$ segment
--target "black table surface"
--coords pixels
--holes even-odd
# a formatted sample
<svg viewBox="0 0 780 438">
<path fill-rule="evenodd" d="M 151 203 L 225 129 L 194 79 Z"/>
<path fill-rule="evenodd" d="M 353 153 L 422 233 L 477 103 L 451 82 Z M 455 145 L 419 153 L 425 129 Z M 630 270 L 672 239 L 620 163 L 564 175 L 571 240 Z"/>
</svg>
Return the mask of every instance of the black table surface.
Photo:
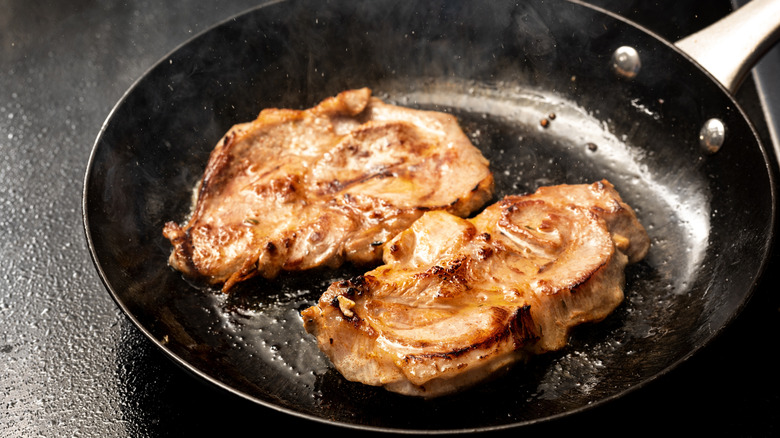
<svg viewBox="0 0 780 438">
<path fill-rule="evenodd" d="M 82 183 L 90 150 L 104 120 L 128 87 L 161 57 L 206 28 L 257 4 L 254 0 L 109 1 L 79 0 L 66 1 L 0 0 L 0 227 L 3 236 L 0 251 L 0 437 L 73 436 L 135 437 L 264 434 L 280 431 L 357 433 L 353 430 L 295 418 L 255 404 L 203 382 L 179 368 L 142 335 L 111 299 L 94 269 L 84 237 L 81 215 Z M 779 257 L 775 256 L 748 306 L 719 338 L 672 372 L 618 400 L 572 416 L 518 430 L 490 433 L 495 435 L 583 433 L 642 436 L 691 433 L 701 436 L 780 436 L 780 362 L 777 351 L 780 328 L 780 301 L 774 284 Z M 712 22 L 730 10 L 728 2 L 594 0 L 597 4 L 621 13 L 672 41 Z M 760 88 L 750 77 L 736 96 L 770 150 L 772 142 Z"/>
</svg>

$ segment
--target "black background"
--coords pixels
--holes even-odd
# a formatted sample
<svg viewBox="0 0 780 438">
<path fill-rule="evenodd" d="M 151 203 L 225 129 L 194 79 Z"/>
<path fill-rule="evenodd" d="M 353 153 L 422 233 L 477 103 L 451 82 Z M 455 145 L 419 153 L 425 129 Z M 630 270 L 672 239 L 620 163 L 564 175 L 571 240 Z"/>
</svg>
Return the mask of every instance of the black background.
<svg viewBox="0 0 780 438">
<path fill-rule="evenodd" d="M 105 118 L 128 87 L 161 57 L 211 25 L 256 5 L 253 1 L 103 2 L 80 0 L 64 2 L 0 0 L 0 229 L 3 235 L 0 249 L 0 436 L 100 436 L 137 437 L 326 432 L 353 434 L 353 430 L 330 427 L 274 412 L 205 384 L 176 366 L 137 330 L 112 301 L 93 268 L 81 225 L 81 186 L 91 147 Z M 780 432 L 780 365 L 776 353 L 780 331 L 780 303 L 775 284 L 776 256 L 748 307 L 721 337 L 670 374 L 618 400 L 580 414 L 519 430 L 499 431 L 494 435 L 585 433 L 640 436 L 692 434 L 722 436 L 777 436 Z M 592 2 L 622 14 L 673 41 L 711 23 L 731 10 L 728 2 L 598 0 Z M 756 84 L 751 77 L 736 94 L 766 145 L 772 145 Z"/>
</svg>

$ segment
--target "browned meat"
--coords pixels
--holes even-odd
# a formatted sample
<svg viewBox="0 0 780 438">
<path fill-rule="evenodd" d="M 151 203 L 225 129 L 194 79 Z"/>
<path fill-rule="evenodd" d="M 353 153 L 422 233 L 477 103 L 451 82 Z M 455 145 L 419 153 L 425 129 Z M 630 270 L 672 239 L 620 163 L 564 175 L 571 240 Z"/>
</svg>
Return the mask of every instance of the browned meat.
<svg viewBox="0 0 780 438">
<path fill-rule="evenodd" d="M 462 132 L 454 117 L 443 113 L 415 110 L 386 104 L 372 96 L 369 89 L 348 90 L 307 110 L 265 109 L 255 121 L 234 126 L 215 146 L 196 192 L 197 196 L 189 222 L 182 226 L 169 221 L 162 232 L 174 245 L 168 263 L 187 275 L 222 287 L 226 292 L 236 283 L 254 276 L 274 277 L 281 270 L 302 270 L 320 266 L 334 267 L 346 260 L 359 263 L 380 261 L 383 244 L 427 211 L 440 209 L 465 217 L 492 197 L 493 179 L 487 161 Z"/>
<path fill-rule="evenodd" d="M 381 387 L 403 394 L 433 397 L 453 392 L 485 379 L 522 358 L 565 347 L 570 329 L 580 323 L 603 320 L 623 300 L 624 266 L 644 258 L 650 243 L 645 230 L 608 181 L 586 185 L 564 185 L 541 188 L 529 196 L 507 196 L 472 219 L 459 218 L 444 212 L 428 212 L 384 247 L 384 265 L 356 278 L 332 284 L 316 305 L 301 312 L 306 330 L 316 336 L 320 348 L 347 379 Z"/>
</svg>

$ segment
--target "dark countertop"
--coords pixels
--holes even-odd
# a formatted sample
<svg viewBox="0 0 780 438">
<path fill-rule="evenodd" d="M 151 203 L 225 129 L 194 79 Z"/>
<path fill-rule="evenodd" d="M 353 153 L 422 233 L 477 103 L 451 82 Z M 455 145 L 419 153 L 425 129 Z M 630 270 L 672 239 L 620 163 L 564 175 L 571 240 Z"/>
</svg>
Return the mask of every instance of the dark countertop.
<svg viewBox="0 0 780 438">
<path fill-rule="evenodd" d="M 248 0 L 155 2 L 146 0 L 128 2 L 3 0 L 0 4 L 0 109 L 0 224 L 4 233 L 0 250 L 3 272 L 0 276 L 0 436 L 18 437 L 53 436 L 150 437 L 262 432 L 275 425 L 285 430 L 322 431 L 325 426 L 278 413 L 212 387 L 184 372 L 147 340 L 121 312 L 103 286 L 93 266 L 84 237 L 81 216 L 82 182 L 91 147 L 105 118 L 128 87 L 154 63 L 195 34 L 258 3 Z M 609 435 L 648 435 L 694 433 L 699 436 L 780 436 L 780 362 L 774 350 L 780 330 L 780 300 L 775 287 L 777 255 L 747 308 L 717 340 L 671 373 L 617 401 L 569 418 L 502 434 L 533 433 L 541 434 L 589 431 Z M 628 16 L 672 41 L 725 14 L 729 6 L 700 1 L 711 10 L 697 10 L 686 2 L 632 2 L 606 0 L 594 2 Z M 767 145 L 771 145 L 771 137 L 755 82 L 750 78 L 737 96 Z"/>
</svg>

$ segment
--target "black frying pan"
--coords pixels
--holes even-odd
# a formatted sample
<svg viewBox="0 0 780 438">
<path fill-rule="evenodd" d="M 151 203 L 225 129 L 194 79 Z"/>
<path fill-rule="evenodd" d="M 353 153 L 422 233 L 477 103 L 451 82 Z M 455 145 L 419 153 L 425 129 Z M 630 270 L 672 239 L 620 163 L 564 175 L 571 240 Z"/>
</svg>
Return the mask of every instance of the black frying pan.
<svg viewBox="0 0 780 438">
<path fill-rule="evenodd" d="M 749 121 L 727 91 L 674 46 L 612 15 L 586 5 L 563 1 L 340 1 L 303 0 L 272 3 L 241 15 L 201 34 L 159 62 L 129 90 L 110 115 L 96 141 L 85 178 L 83 211 L 86 234 L 97 269 L 112 296 L 136 326 L 180 365 L 204 379 L 262 405 L 313 420 L 384 431 L 478 431 L 520 426 L 577 412 L 621 396 L 665 374 L 713 339 L 744 306 L 761 274 L 770 250 L 775 212 L 773 169 Z M 647 260 L 627 270 L 626 302 L 604 322 L 578 328 L 566 349 L 535 358 L 502 377 L 458 395 L 429 401 L 411 399 L 344 380 L 334 371 L 302 329 L 298 311 L 312 304 L 331 281 L 360 273 L 352 266 L 251 281 L 229 297 L 189 283 L 165 264 L 171 247 L 161 234 L 164 221 L 185 219 L 192 190 L 215 143 L 232 124 L 250 120 L 264 107 L 306 108 L 344 89 L 364 86 L 393 103 L 451 112 L 492 163 L 499 195 L 534 191 L 539 185 L 610 180 L 638 213 L 654 242 Z M 715 154 L 700 147 L 700 128 L 712 117 L 726 125 L 725 141 Z M 612 55 L 621 45 L 635 48 L 642 66 L 633 77 L 612 68 Z"/>
</svg>

